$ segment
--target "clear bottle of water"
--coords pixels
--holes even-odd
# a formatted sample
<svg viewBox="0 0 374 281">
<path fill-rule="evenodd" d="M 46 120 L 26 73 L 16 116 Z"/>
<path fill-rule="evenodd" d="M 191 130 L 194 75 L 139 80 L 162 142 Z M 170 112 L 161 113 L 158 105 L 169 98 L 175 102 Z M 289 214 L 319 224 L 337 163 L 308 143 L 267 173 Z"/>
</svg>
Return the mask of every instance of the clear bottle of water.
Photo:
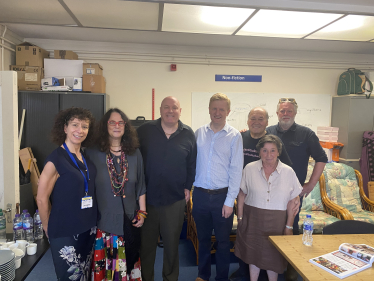
<svg viewBox="0 0 374 281">
<path fill-rule="evenodd" d="M 3 216 L 3 212 L 1 208 L 0 210 L 0 239 L 6 239 L 6 220 L 4 214 Z"/>
<path fill-rule="evenodd" d="M 25 235 L 25 239 L 30 242 L 33 242 L 34 240 L 34 235 L 33 230 L 34 226 L 33 223 L 33 219 L 28 212 L 25 216 L 25 218 L 23 221 L 23 228 Z"/>
<path fill-rule="evenodd" d="M 303 235 L 302 240 L 304 245 L 308 246 L 312 246 L 313 242 L 313 238 L 312 236 L 313 232 L 313 228 L 314 224 L 311 218 L 311 215 L 306 215 L 306 218 L 304 219 L 303 228 Z"/>
<path fill-rule="evenodd" d="M 28 211 L 27 209 L 24 209 L 21 215 L 22 221 L 25 219 L 25 215 L 29 212 Z"/>
<path fill-rule="evenodd" d="M 13 222 L 13 231 L 14 237 L 13 235 L 14 240 L 23 240 L 25 237 L 23 228 L 23 224 L 22 219 L 20 215 L 21 214 L 16 214 L 14 219 Z"/>
<path fill-rule="evenodd" d="M 43 237 L 43 228 L 42 224 L 38 210 L 36 210 L 34 217 L 34 236 L 35 240 L 42 239 Z"/>
</svg>

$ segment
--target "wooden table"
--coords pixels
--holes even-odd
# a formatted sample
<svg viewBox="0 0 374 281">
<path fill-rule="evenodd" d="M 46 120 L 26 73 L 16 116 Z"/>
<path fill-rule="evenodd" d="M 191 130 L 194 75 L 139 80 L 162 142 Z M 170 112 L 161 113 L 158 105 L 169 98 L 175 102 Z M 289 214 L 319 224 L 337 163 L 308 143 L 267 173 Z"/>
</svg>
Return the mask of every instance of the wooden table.
<svg viewBox="0 0 374 281">
<path fill-rule="evenodd" d="M 374 234 L 357 234 L 353 235 L 313 235 L 313 246 L 309 247 L 302 244 L 302 235 L 270 236 L 269 239 L 278 250 L 293 266 L 302 277 L 305 280 L 321 280 L 336 281 L 341 279 L 333 275 L 313 264 L 309 262 L 309 259 L 332 252 L 332 251 L 337 250 L 342 243 L 365 244 L 374 247 Z M 359 281 L 365 281 L 374 280 L 374 267 L 373 267 L 341 280 L 348 281 L 354 280 Z"/>
</svg>

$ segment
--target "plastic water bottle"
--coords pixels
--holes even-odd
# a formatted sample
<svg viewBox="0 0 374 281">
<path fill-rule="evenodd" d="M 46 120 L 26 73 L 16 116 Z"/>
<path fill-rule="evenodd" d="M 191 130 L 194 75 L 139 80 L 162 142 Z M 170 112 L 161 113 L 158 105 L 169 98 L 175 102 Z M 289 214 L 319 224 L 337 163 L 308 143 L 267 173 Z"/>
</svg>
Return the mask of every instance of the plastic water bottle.
<svg viewBox="0 0 374 281">
<path fill-rule="evenodd" d="M 312 246 L 313 240 L 312 233 L 313 235 L 313 228 L 314 224 L 311 218 L 311 215 L 306 215 L 306 218 L 304 219 L 303 228 L 303 235 L 302 240 L 304 245 L 308 246 Z"/>
<path fill-rule="evenodd" d="M 16 214 L 14 219 L 13 222 L 13 228 L 14 240 L 23 240 L 25 237 L 23 227 L 22 219 L 20 215 L 21 214 Z"/>
<path fill-rule="evenodd" d="M 29 212 L 28 211 L 27 209 L 24 209 L 21 215 L 22 221 L 25 219 L 25 215 Z"/>
<path fill-rule="evenodd" d="M 1 208 L 0 211 L 0 239 L 6 239 L 6 220 L 3 214 L 3 212 Z"/>
<path fill-rule="evenodd" d="M 42 239 L 43 237 L 43 228 L 42 224 L 38 210 L 36 210 L 36 212 L 34 216 L 34 236 L 35 240 Z"/>
<path fill-rule="evenodd" d="M 30 242 L 33 242 L 34 240 L 34 235 L 33 230 L 34 226 L 33 223 L 33 218 L 27 213 L 23 222 L 23 228 L 25 235 L 25 239 Z"/>
</svg>

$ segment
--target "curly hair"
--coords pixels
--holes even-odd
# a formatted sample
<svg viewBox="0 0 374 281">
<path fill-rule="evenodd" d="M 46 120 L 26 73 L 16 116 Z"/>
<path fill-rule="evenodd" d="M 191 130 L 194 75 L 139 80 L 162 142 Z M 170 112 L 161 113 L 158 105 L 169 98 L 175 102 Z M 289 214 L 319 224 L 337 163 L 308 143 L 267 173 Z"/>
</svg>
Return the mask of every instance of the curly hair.
<svg viewBox="0 0 374 281">
<path fill-rule="evenodd" d="M 125 154 L 132 155 L 136 150 L 139 146 L 138 136 L 135 129 L 131 125 L 129 119 L 124 112 L 117 108 L 112 108 L 107 111 L 98 124 L 96 142 L 98 145 L 101 152 L 109 153 L 111 144 L 109 140 L 108 125 L 108 121 L 112 113 L 116 112 L 121 115 L 122 120 L 125 122 L 124 133 L 121 139 L 121 148 Z"/>
<path fill-rule="evenodd" d="M 94 132 L 95 118 L 89 110 L 82 108 L 72 107 L 61 111 L 55 116 L 55 120 L 54 125 L 51 132 L 51 138 L 52 142 L 60 146 L 65 142 L 66 138 L 66 134 L 64 130 L 65 126 L 68 126 L 69 122 L 75 119 L 87 121 L 89 124 L 89 128 L 87 136 L 81 145 L 84 147 L 89 146 L 93 140 Z"/>
</svg>

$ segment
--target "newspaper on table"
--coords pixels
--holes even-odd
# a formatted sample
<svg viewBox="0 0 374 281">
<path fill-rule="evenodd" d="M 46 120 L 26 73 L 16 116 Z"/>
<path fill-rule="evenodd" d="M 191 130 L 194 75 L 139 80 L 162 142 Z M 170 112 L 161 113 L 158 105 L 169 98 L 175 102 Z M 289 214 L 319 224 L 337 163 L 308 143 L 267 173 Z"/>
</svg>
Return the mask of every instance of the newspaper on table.
<svg viewBox="0 0 374 281">
<path fill-rule="evenodd" d="M 309 261 L 330 273 L 342 279 L 351 275 L 359 272 L 371 267 L 374 261 L 374 248 L 364 244 L 356 244 L 344 243 L 339 246 L 339 250 L 314 258 L 310 259 Z"/>
</svg>

